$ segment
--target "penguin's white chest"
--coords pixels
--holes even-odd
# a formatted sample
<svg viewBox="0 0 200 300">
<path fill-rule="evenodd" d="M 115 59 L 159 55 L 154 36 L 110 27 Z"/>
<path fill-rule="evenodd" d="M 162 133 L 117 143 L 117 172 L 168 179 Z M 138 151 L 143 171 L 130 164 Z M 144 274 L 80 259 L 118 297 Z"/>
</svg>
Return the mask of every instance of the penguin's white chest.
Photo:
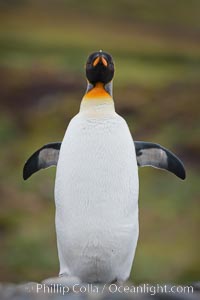
<svg viewBox="0 0 200 300">
<path fill-rule="evenodd" d="M 77 276 L 83 281 L 92 282 L 99 281 L 104 282 L 116 279 L 125 280 L 129 275 L 136 247 L 138 235 L 138 175 L 134 144 L 126 123 L 121 117 L 115 114 L 110 119 L 87 119 L 80 113 L 70 122 L 62 144 L 57 169 L 55 189 L 56 215 L 56 225 L 58 248 L 60 264 L 60 273 Z"/>
</svg>

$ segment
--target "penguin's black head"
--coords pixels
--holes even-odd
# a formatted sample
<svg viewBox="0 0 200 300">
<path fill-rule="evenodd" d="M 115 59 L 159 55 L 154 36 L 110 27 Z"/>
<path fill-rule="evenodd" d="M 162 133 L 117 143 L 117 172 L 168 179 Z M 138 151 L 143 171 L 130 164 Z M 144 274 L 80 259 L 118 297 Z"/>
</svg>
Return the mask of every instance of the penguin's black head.
<svg viewBox="0 0 200 300">
<path fill-rule="evenodd" d="M 113 78 L 114 74 L 114 65 L 113 60 L 111 55 L 101 50 L 99 52 L 95 52 L 89 55 L 89 56 L 86 63 L 86 76 L 89 82 L 94 85 L 99 82 L 106 84 L 110 82 Z"/>
</svg>

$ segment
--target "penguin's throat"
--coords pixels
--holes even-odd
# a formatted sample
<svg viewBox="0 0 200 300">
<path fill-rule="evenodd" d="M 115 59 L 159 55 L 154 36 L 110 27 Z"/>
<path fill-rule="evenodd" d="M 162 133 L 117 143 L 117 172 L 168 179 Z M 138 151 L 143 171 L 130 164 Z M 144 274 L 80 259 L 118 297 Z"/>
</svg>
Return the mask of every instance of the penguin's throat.
<svg viewBox="0 0 200 300">
<path fill-rule="evenodd" d="M 97 83 L 93 86 L 89 84 L 87 88 L 87 90 L 83 98 L 81 103 L 80 110 L 82 112 L 96 114 L 94 115 L 109 114 L 115 112 L 114 103 L 113 99 L 111 95 L 106 89 L 103 83 Z"/>
<path fill-rule="evenodd" d="M 95 86 L 89 85 L 88 87 L 85 95 L 84 96 L 84 100 L 91 100 L 104 99 L 105 101 L 105 98 L 110 99 L 108 98 L 112 99 L 111 95 L 108 92 L 105 87 L 103 83 L 99 82 L 94 85 Z"/>
</svg>

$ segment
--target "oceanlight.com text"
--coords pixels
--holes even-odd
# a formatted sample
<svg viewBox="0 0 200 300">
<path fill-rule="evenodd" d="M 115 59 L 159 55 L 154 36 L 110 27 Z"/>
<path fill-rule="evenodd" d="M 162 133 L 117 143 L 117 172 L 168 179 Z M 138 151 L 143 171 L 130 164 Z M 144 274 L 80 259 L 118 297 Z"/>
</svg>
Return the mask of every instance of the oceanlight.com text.
<svg viewBox="0 0 200 300">
<path fill-rule="evenodd" d="M 144 284 L 137 286 L 132 285 L 124 284 L 119 285 L 114 283 L 112 284 L 83 284 L 78 283 L 71 286 L 56 284 L 47 285 L 43 284 L 37 284 L 36 290 L 37 294 L 41 292 L 49 294 L 60 294 L 64 295 L 72 292 L 77 294 L 80 293 L 92 293 L 97 294 L 102 293 L 106 291 L 112 294 L 118 293 L 125 294 L 147 294 L 151 295 L 160 294 L 193 294 L 193 286 L 169 285 L 163 285 L 155 284 L 157 285 Z"/>
</svg>

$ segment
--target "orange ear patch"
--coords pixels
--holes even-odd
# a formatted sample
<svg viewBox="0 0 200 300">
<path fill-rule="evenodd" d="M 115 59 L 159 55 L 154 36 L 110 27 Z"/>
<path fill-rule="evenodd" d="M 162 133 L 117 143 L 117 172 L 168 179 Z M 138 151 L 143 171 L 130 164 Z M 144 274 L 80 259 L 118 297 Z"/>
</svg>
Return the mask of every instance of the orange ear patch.
<svg viewBox="0 0 200 300">
<path fill-rule="evenodd" d="M 110 94 L 104 89 L 104 84 L 102 83 L 97 83 L 94 88 L 93 88 L 89 91 L 88 91 L 84 97 L 84 98 L 88 99 L 89 97 L 89 99 L 94 98 L 92 99 L 103 98 L 111 98 Z"/>
<path fill-rule="evenodd" d="M 99 56 L 94 60 L 93 64 L 93 68 L 94 67 L 98 64 L 100 60 L 100 56 Z"/>
<path fill-rule="evenodd" d="M 103 57 L 101 57 L 101 60 L 104 66 L 107 67 L 108 65 L 108 64 L 107 60 Z"/>
</svg>

